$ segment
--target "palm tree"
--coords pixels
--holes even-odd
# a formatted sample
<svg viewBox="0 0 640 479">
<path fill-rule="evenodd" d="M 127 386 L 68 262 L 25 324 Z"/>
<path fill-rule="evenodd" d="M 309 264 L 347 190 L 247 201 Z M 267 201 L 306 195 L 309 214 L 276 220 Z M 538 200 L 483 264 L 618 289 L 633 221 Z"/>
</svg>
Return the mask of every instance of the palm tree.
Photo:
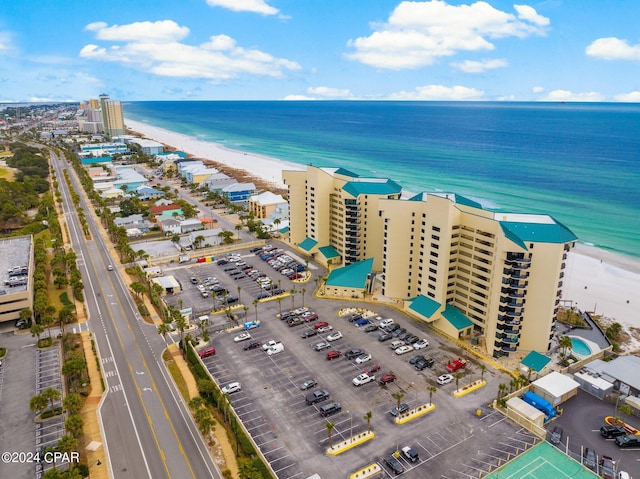
<svg viewBox="0 0 640 479">
<path fill-rule="evenodd" d="M 566 351 L 567 349 L 572 347 L 572 343 L 571 338 L 565 335 L 566 336 L 561 336 L 558 340 L 558 345 L 562 348 L 562 352 L 563 356 L 566 356 Z"/>
<path fill-rule="evenodd" d="M 364 416 L 365 421 L 367 421 L 367 429 L 369 433 L 371 430 L 371 426 L 372 412 L 370 411 L 368 411 Z"/>
<path fill-rule="evenodd" d="M 61 396 L 61 392 L 58 390 L 50 387 L 50 388 L 45 389 L 41 394 L 46 400 L 50 402 L 51 409 L 53 412 L 54 408 L 54 401 L 58 400 Z"/>
<path fill-rule="evenodd" d="M 436 387 L 431 385 L 432 386 L 428 386 L 427 389 L 429 393 L 429 404 L 432 405 L 432 396 L 436 391 L 437 393 L 437 389 Z"/>
<path fill-rule="evenodd" d="M 213 442 L 212 441 L 211 433 L 214 431 L 215 421 L 210 414 L 206 417 L 203 417 L 200 421 L 198 425 L 200 430 L 203 434 L 208 436 L 209 443 Z"/>
<path fill-rule="evenodd" d="M 458 372 L 453 374 L 454 380 L 455 378 L 456 390 L 460 389 L 459 388 L 459 380 L 464 376 L 462 373 Z"/>
<path fill-rule="evenodd" d="M 304 288 L 301 289 L 302 301 L 302 305 L 304 308 L 304 295 L 306 291 L 306 289 Z"/>
<path fill-rule="evenodd" d="M 166 322 L 162 322 L 157 328 L 158 333 L 162 335 L 165 342 L 166 344 L 166 334 L 171 332 L 172 330 L 170 323 Z"/>
<path fill-rule="evenodd" d="M 335 424 L 328 421 L 326 421 L 325 424 L 325 426 L 327 430 L 329 444 L 329 448 L 332 448 L 332 434 L 335 427 Z"/>
<path fill-rule="evenodd" d="M 511 394 L 515 388 L 516 390 L 519 382 L 515 379 L 511 379 L 509 383 L 509 394 Z"/>
<path fill-rule="evenodd" d="M 484 364 L 480 364 L 479 367 L 481 374 L 481 379 L 480 377 L 481 382 L 483 381 L 483 377 L 486 370 L 487 369 L 485 365 Z"/>
<path fill-rule="evenodd" d="M 188 325 L 186 319 L 180 313 L 179 316 L 174 318 L 176 326 L 180 333 L 180 343 L 182 350 L 182 354 L 184 358 L 186 355 L 186 346 L 184 343 L 184 332 Z"/>
<path fill-rule="evenodd" d="M 291 289 L 290 291 L 292 302 L 292 309 L 295 309 L 294 300 L 296 292 L 296 290 L 295 289 Z"/>
<path fill-rule="evenodd" d="M 279 307 L 279 312 L 281 316 L 282 313 L 282 305 L 281 305 L 283 297 L 279 297 L 275 299 L 278 303 Z"/>
<path fill-rule="evenodd" d="M 507 387 L 507 385 L 503 383 L 500 383 L 498 387 L 498 394 L 497 398 L 498 400 L 502 397 L 503 397 L 506 391 Z"/>
<path fill-rule="evenodd" d="M 193 409 L 193 410 L 197 410 L 201 408 L 204 404 L 204 399 L 200 396 L 196 396 L 190 400 L 189 403 L 189 407 Z"/>
<path fill-rule="evenodd" d="M 241 292 L 242 288 L 241 286 L 237 286 L 238 298 L 238 302 L 239 304 L 242 303 L 241 298 Z"/>
<path fill-rule="evenodd" d="M 234 227 L 237 232 L 237 237 L 239 241 L 240 239 L 240 232 L 243 226 L 241 223 L 240 224 L 236 224 L 235 227 Z"/>
<path fill-rule="evenodd" d="M 255 309 L 255 319 L 257 323 L 258 317 L 257 309 L 259 301 L 256 299 L 252 301 Z"/>
<path fill-rule="evenodd" d="M 405 395 L 404 394 L 404 393 L 399 392 L 392 395 L 392 396 L 397 402 L 397 408 L 399 411 L 401 404 L 401 402 Z"/>
</svg>

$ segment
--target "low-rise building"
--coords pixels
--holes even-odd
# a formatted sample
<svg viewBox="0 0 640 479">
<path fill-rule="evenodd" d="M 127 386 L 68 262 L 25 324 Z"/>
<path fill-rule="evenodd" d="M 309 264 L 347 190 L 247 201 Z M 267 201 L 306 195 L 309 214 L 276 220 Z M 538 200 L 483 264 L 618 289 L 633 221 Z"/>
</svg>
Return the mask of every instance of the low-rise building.
<svg viewBox="0 0 640 479">
<path fill-rule="evenodd" d="M 260 194 L 251 196 L 248 202 L 248 208 L 250 213 L 253 213 L 254 218 L 259 219 L 265 219 L 269 217 L 272 212 L 276 210 L 279 206 L 287 204 L 287 202 L 281 195 L 275 194 L 269 191 L 266 191 Z"/>
</svg>

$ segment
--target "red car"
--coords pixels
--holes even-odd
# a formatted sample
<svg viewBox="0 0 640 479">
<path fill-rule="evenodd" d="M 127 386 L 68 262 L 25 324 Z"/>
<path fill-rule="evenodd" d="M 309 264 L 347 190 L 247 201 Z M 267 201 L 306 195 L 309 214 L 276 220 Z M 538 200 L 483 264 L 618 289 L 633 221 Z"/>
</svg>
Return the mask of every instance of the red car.
<svg viewBox="0 0 640 479">
<path fill-rule="evenodd" d="M 216 351 L 214 347 L 211 347 L 207 348 L 198 352 L 200 358 L 204 358 L 215 355 Z"/>
<path fill-rule="evenodd" d="M 342 356 L 342 352 L 337 350 L 332 350 L 327 352 L 327 360 L 330 360 L 338 358 Z"/>
<path fill-rule="evenodd" d="M 380 370 L 381 368 L 380 364 L 375 363 L 370 366 L 364 369 L 363 372 L 364 373 L 371 375 L 371 374 L 376 372 Z"/>
<path fill-rule="evenodd" d="M 309 315 L 305 316 L 303 316 L 305 321 L 308 322 L 310 322 L 318 319 L 318 315 L 315 313 L 310 313 Z"/>
<path fill-rule="evenodd" d="M 457 358 L 457 359 L 452 361 L 448 361 L 447 365 L 447 369 L 451 372 L 453 372 L 466 367 L 467 362 L 466 360 L 461 358 Z"/>
<path fill-rule="evenodd" d="M 393 382 L 396 380 L 396 375 L 391 373 L 387 373 L 382 376 L 380 380 L 380 384 L 385 384 Z"/>
<path fill-rule="evenodd" d="M 315 329 L 319 329 L 319 328 L 328 326 L 329 324 L 328 322 L 322 321 L 318 321 L 314 326 Z"/>
</svg>

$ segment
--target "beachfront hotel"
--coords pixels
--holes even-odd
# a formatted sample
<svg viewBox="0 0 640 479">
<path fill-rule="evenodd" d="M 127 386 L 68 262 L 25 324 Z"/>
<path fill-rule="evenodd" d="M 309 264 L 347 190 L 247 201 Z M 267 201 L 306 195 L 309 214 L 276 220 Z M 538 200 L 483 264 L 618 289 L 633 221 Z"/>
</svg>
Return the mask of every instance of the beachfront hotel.
<svg viewBox="0 0 640 479">
<path fill-rule="evenodd" d="M 546 352 L 550 347 L 560 300 L 566 259 L 577 238 L 571 231 L 548 215 L 506 213 L 486 210 L 478 203 L 455 194 L 421 193 L 409 199 L 400 199 L 400 186 L 389 179 L 363 178 L 342 169 L 309 167 L 304 171 L 285 171 L 282 176 L 289 189 L 290 215 L 290 242 L 300 251 L 334 268 L 327 281 L 329 293 L 358 297 L 361 291 L 332 288 L 331 275 L 366 291 L 379 291 L 381 298 L 397 301 L 407 313 L 452 337 L 477 342 L 494 358 L 532 351 Z M 353 281 L 355 273 L 369 281 Z"/>
<path fill-rule="evenodd" d="M 125 131 L 124 119 L 122 106 L 120 101 L 110 99 L 108 95 L 102 94 L 99 98 L 101 108 L 104 132 L 108 138 L 112 138 L 124 135 Z"/>
</svg>

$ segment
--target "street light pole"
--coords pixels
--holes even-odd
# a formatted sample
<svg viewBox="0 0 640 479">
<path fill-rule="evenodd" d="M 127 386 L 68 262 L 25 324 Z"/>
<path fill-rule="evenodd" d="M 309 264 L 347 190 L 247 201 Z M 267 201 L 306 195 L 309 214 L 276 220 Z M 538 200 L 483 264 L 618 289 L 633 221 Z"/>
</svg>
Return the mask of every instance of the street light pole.
<svg viewBox="0 0 640 479">
<path fill-rule="evenodd" d="M 352 434 L 353 420 L 352 413 L 350 411 L 346 411 L 350 416 L 350 441 L 352 441 Z"/>
</svg>

